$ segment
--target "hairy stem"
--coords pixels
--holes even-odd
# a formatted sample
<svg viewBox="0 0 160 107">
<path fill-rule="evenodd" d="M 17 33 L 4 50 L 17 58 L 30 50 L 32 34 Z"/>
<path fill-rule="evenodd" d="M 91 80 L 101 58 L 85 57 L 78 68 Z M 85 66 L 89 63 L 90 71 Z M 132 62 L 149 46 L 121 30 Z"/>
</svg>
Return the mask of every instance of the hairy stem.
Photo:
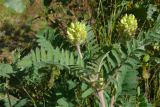
<svg viewBox="0 0 160 107">
<path fill-rule="evenodd" d="M 102 107 L 107 107 L 105 106 L 104 93 L 103 95 L 104 90 L 100 90 L 97 92 L 98 96 L 101 106 Z"/>
<path fill-rule="evenodd" d="M 110 107 L 114 107 L 114 102 L 115 98 L 116 97 L 112 96 Z"/>
<path fill-rule="evenodd" d="M 79 44 L 78 44 L 76 45 L 77 49 L 77 50 L 81 58 L 82 60 L 83 58 L 81 51 L 80 46 Z"/>
</svg>

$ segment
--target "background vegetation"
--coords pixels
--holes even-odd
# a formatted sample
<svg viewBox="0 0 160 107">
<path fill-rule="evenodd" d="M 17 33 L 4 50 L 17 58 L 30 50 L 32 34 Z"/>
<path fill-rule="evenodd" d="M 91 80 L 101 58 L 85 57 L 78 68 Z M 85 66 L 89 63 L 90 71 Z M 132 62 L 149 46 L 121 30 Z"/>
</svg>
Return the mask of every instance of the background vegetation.
<svg viewBox="0 0 160 107">
<path fill-rule="evenodd" d="M 160 2 L 157 0 L 0 0 L 0 84 L 0 107 L 160 107 L 160 44 L 160 19 L 159 10 Z M 67 30 L 71 23 L 77 21 L 82 22 L 86 24 L 87 38 L 83 44 L 79 44 L 79 48 L 81 51 L 82 57 L 74 44 L 72 44 L 68 38 Z M 122 17 L 126 14 L 133 14 L 137 21 L 138 26 L 134 32 L 130 34 L 122 31 L 127 30 L 120 25 Z"/>
</svg>

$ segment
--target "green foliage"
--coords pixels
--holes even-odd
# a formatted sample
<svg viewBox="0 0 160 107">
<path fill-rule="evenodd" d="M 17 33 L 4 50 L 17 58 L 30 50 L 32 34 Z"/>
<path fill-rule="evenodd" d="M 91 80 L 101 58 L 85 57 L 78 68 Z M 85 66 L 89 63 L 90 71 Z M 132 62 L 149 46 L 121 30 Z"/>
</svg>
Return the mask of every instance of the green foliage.
<svg viewBox="0 0 160 107">
<path fill-rule="evenodd" d="M 59 66 L 66 67 L 70 65 L 74 65 L 77 64 L 81 66 L 85 66 L 82 64 L 84 63 L 79 56 L 75 55 L 75 53 L 67 50 L 61 49 L 57 47 L 55 48 L 53 47 L 56 43 L 53 45 L 51 43 L 53 40 L 56 41 L 56 34 L 55 36 L 54 31 L 50 32 L 51 31 L 47 31 L 48 34 L 46 34 L 46 30 L 45 29 L 44 34 L 40 35 L 40 33 L 36 36 L 38 37 L 37 41 L 40 47 L 41 48 L 36 48 L 35 50 L 31 50 L 31 52 L 26 56 L 19 61 L 17 63 L 18 67 L 22 67 L 26 68 L 27 67 L 31 67 L 32 65 L 36 65 L 38 63 L 43 62 L 53 64 Z"/>
<path fill-rule="evenodd" d="M 117 107 L 151 107 L 150 100 L 156 101 L 152 104 L 158 107 L 159 87 L 159 76 L 158 71 L 155 70 L 159 63 L 159 54 L 154 56 L 150 54 L 147 48 L 155 43 L 159 43 L 160 39 L 160 15 L 158 16 L 156 21 L 154 22 L 153 16 L 156 11 L 158 11 L 157 7 L 153 5 L 149 5 L 148 11 L 146 11 L 147 16 L 145 18 L 149 21 L 151 20 L 154 25 L 151 29 L 145 29 L 141 28 L 141 23 L 138 27 L 138 30 L 132 35 L 126 39 L 125 36 L 128 36 L 124 33 L 118 32 L 116 24 L 123 13 L 131 13 L 127 11 L 135 3 L 128 1 L 107 1 L 103 0 L 97 1 L 89 1 L 89 3 L 94 4 L 92 8 L 98 6 L 93 12 L 95 12 L 97 16 L 93 15 L 93 19 L 90 19 L 91 23 L 85 19 L 77 18 L 76 21 L 85 20 L 87 24 L 87 38 L 80 46 L 77 52 L 76 47 L 72 46 L 67 39 L 66 33 L 68 21 L 64 21 L 60 29 L 57 24 L 59 20 L 54 19 L 50 22 L 49 21 L 51 12 L 56 13 L 52 7 L 54 1 L 47 0 L 42 3 L 42 9 L 44 12 L 43 16 L 38 16 L 38 18 L 45 17 L 51 27 L 46 27 L 38 32 L 36 32 L 35 44 L 27 50 L 22 51 L 17 49 L 13 54 L 13 60 L 10 64 L 4 59 L 0 65 L 0 104 L 7 107 L 21 107 L 25 106 L 30 107 L 39 107 L 43 106 L 50 107 L 101 107 L 105 103 L 106 107 L 116 106 Z M 23 1 L 19 1 L 17 8 L 13 2 L 14 1 L 5 1 L 9 7 L 18 12 L 23 12 L 25 8 Z M 68 1 L 56 1 L 61 4 L 59 6 L 67 5 Z M 144 1 L 137 7 L 133 7 L 139 9 L 146 5 Z M 149 76 L 146 80 L 142 77 L 144 72 L 147 72 Z M 77 6 L 79 1 L 70 3 L 67 8 L 71 5 Z M 89 10 L 91 9 L 85 2 L 83 5 Z M 69 11 L 65 13 L 75 15 L 73 11 Z M 151 56 L 145 62 L 144 59 L 147 55 Z M 153 92 L 150 91 L 151 87 L 152 86 L 156 87 Z M 79 50 L 81 50 L 83 57 L 81 57 Z M 41 3 L 36 1 L 32 1 L 33 3 Z M 150 75 L 151 71 L 156 72 L 154 73 Z M 103 4 L 107 4 L 108 8 Z M 154 93 L 154 96 L 149 96 Z M 77 32 L 73 31 L 75 35 Z M 136 1 L 134 2 L 138 3 L 140 2 Z M 138 21 L 138 17 L 135 15 Z M 52 23 L 57 21 L 57 23 Z"/>
<path fill-rule="evenodd" d="M 95 91 L 91 88 L 88 89 L 84 92 L 82 94 L 82 98 L 85 98 L 93 93 Z"/>
<path fill-rule="evenodd" d="M 98 45 L 97 40 L 94 34 L 93 29 L 89 26 L 87 26 L 87 31 L 88 31 L 87 35 L 86 46 L 86 56 L 85 54 L 86 58 L 86 59 L 90 58 L 94 59 L 93 58 L 97 53 L 99 53 L 100 49 L 99 44 Z"/>
<path fill-rule="evenodd" d="M 24 11 L 26 7 L 26 6 L 23 1 L 24 0 L 13 0 L 15 1 L 11 0 L 5 0 L 4 6 L 5 5 L 7 7 L 12 9 L 19 13 L 25 12 Z"/>
<path fill-rule="evenodd" d="M 156 5 L 154 5 L 150 4 L 148 9 L 147 12 L 147 20 L 149 20 L 154 21 L 153 14 L 157 11 L 159 10 L 157 9 Z"/>
<path fill-rule="evenodd" d="M 8 64 L 5 64 L 1 63 L 0 66 L 0 76 L 5 78 L 9 78 L 11 74 L 15 73 L 14 72 L 12 66 Z"/>
</svg>

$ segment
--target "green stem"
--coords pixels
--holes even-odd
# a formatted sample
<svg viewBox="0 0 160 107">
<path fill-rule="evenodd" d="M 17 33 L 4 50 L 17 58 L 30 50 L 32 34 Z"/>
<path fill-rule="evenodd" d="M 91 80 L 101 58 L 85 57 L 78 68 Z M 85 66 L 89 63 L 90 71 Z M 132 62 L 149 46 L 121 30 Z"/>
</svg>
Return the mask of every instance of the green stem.
<svg viewBox="0 0 160 107">
<path fill-rule="evenodd" d="M 149 87 L 148 80 L 149 79 L 145 80 L 145 94 L 148 99 L 149 95 L 148 97 L 149 94 Z"/>
<path fill-rule="evenodd" d="M 9 104 L 9 107 L 13 107 L 12 106 L 10 98 L 8 90 L 8 84 L 9 82 L 6 78 L 6 83 L 5 87 L 8 100 Z"/>
<path fill-rule="evenodd" d="M 28 92 L 24 87 L 22 87 L 23 89 L 26 93 L 31 99 L 34 105 L 34 107 L 37 107 L 36 103 L 29 93 Z"/>
<path fill-rule="evenodd" d="M 11 101 L 9 95 L 8 89 L 6 87 L 6 92 L 9 104 L 9 107 L 12 107 Z"/>
</svg>

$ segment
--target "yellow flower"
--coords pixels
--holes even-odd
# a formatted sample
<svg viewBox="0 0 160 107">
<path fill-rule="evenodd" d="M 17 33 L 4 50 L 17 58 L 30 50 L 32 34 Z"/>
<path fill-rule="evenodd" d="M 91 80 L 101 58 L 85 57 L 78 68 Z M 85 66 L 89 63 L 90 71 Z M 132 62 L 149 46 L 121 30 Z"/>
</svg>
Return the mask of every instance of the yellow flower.
<svg viewBox="0 0 160 107">
<path fill-rule="evenodd" d="M 69 39 L 71 43 L 76 44 L 82 44 L 85 40 L 87 36 L 86 25 L 83 23 L 79 22 L 75 22 L 73 23 L 72 21 L 71 25 L 67 28 L 68 39 Z"/>
<path fill-rule="evenodd" d="M 138 26 L 137 21 L 134 15 L 132 14 L 128 14 L 130 15 L 125 14 L 120 21 L 119 26 L 120 28 L 118 29 L 122 29 L 125 33 L 126 32 L 130 35 L 132 35 L 134 33 Z"/>
</svg>

